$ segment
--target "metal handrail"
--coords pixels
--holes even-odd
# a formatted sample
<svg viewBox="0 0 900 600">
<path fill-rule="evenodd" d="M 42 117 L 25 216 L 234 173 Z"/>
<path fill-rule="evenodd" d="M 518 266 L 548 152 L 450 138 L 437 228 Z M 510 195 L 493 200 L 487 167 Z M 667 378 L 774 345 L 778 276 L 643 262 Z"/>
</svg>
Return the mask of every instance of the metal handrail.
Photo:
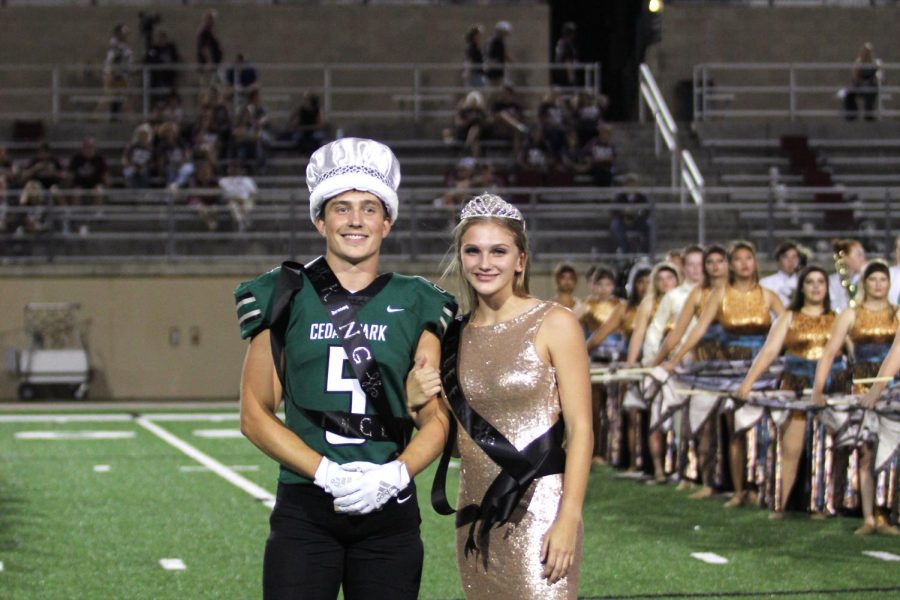
<svg viewBox="0 0 900 600">
<path fill-rule="evenodd" d="M 276 106 L 270 113 L 279 119 L 289 113 L 283 108 L 307 91 L 321 95 L 322 107 L 329 119 L 353 118 L 382 119 L 412 118 L 416 123 L 428 117 L 446 117 L 453 114 L 457 98 L 473 90 L 461 82 L 465 65 L 458 63 L 254 63 L 263 93 L 263 100 Z M 151 73 L 166 71 L 177 72 L 182 79 L 177 88 L 186 101 L 209 88 L 209 78 L 214 76 L 224 88 L 225 72 L 234 65 L 224 64 L 211 74 L 202 70 L 203 65 L 181 63 L 173 65 L 135 65 L 128 70 L 128 87 L 112 90 L 103 89 L 103 65 L 67 65 L 45 64 L 0 65 L 0 102 L 0 118 L 49 118 L 54 121 L 95 119 L 114 100 L 130 106 L 117 117 L 131 120 L 146 119 L 152 111 L 154 98 L 165 93 L 167 88 L 151 88 Z M 552 63 L 538 62 L 507 64 L 505 82 L 515 82 L 517 91 L 522 95 L 543 96 L 550 89 L 549 74 L 554 70 L 570 67 Z M 578 63 L 571 67 L 582 74 L 583 85 L 578 88 L 600 93 L 600 63 Z M 360 95 L 371 95 L 378 103 L 365 102 L 366 110 L 358 108 Z M 11 99 L 22 99 L 18 107 L 11 107 Z M 234 93 L 233 101 L 238 108 L 241 96 Z M 338 105 L 349 98 L 349 108 Z M 372 73 L 382 73 L 383 77 L 372 78 Z M 353 72 L 362 75 L 348 79 Z M 488 93 L 493 88 L 479 88 Z"/>
<path fill-rule="evenodd" d="M 819 62 L 799 63 L 733 63 L 712 62 L 695 65 L 693 73 L 693 92 L 694 120 L 707 121 L 714 118 L 779 117 L 795 120 L 802 117 L 837 117 L 843 115 L 843 108 L 834 98 L 842 99 L 846 93 L 861 92 L 875 93 L 874 117 L 880 118 L 900 116 L 900 110 L 888 108 L 884 103 L 900 93 L 900 86 L 888 85 L 887 81 L 896 80 L 900 74 L 900 63 L 879 63 L 875 65 L 879 72 L 878 84 L 874 87 L 851 89 L 850 75 L 856 64 L 849 62 L 823 63 Z M 735 75 L 745 75 L 734 81 Z"/>
<path fill-rule="evenodd" d="M 689 150 L 679 148 L 678 137 L 678 128 L 650 69 L 645 63 L 640 65 L 640 87 L 642 102 L 640 102 L 640 121 L 645 122 L 645 106 L 654 114 L 656 138 L 655 136 L 656 156 L 660 155 L 660 138 L 664 141 L 671 155 L 671 184 L 673 189 L 678 188 L 681 192 L 682 202 L 686 194 L 690 194 L 695 203 L 700 207 L 703 203 L 704 180 Z M 704 211 L 700 209 L 699 213 L 701 220 Z M 705 225 L 699 228 L 705 232 Z"/>
</svg>

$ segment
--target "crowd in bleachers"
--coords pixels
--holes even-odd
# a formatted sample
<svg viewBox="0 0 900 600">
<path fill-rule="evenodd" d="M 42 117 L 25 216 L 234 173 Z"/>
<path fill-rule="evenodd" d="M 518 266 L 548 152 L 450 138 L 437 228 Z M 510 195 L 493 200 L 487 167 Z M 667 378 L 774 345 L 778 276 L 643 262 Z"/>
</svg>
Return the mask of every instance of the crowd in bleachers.
<svg viewBox="0 0 900 600">
<path fill-rule="evenodd" d="M 152 109 L 148 119 L 135 127 L 129 140 L 120 140 L 122 149 L 118 160 L 106 160 L 91 135 L 84 138 L 81 149 L 66 158 L 45 142 L 40 142 L 34 152 L 13 158 L 0 146 L 0 232 L 19 234 L 42 232 L 46 227 L 47 205 L 66 206 L 103 205 L 108 188 L 188 190 L 180 197 L 195 210 L 210 231 L 219 229 L 219 207 L 229 206 L 235 230 L 246 230 L 256 190 L 252 177 L 265 173 L 269 147 L 293 148 L 306 156 L 327 140 L 328 129 L 317 95 L 306 93 L 282 128 L 274 128 L 262 99 L 262 88 L 256 68 L 240 52 L 231 66 L 222 66 L 223 48 L 215 32 L 215 11 L 206 11 L 197 34 L 197 60 L 201 67 L 200 80 L 204 87 L 197 101 L 196 118 L 186 118 L 178 88 L 180 53 L 163 29 L 154 29 L 160 18 L 141 13 L 141 27 L 145 43 L 144 63 L 156 67 L 150 73 Z M 128 43 L 129 27 L 120 23 L 114 28 L 104 63 L 104 96 L 101 103 L 114 123 L 124 111 L 129 111 L 127 89 L 134 55 Z M 80 226 L 81 234 L 89 233 L 86 225 Z"/>
<path fill-rule="evenodd" d="M 551 74 L 552 88 L 535 106 L 528 106 L 512 85 L 508 65 L 512 62 L 506 51 L 505 41 L 512 29 L 508 22 L 497 22 L 493 38 L 481 47 L 482 25 L 473 26 L 466 34 L 465 65 L 462 80 L 469 91 L 459 100 L 451 126 L 444 129 L 444 142 L 459 145 L 462 158 L 460 166 L 448 173 L 446 182 L 451 191 L 439 200 L 446 205 L 471 188 L 470 170 L 484 175 L 486 170 L 492 170 L 489 181 L 524 187 L 564 187 L 573 185 L 577 179 L 594 186 L 611 186 L 617 182 L 616 157 L 613 127 L 604 119 L 608 98 L 581 85 L 573 66 L 577 61 L 574 45 L 575 26 L 570 23 L 564 24 L 555 55 L 556 66 Z M 498 149 L 495 153 L 506 159 L 503 168 L 497 169 L 482 163 L 489 149 Z M 499 43 L 503 44 L 502 53 L 496 49 Z"/>
</svg>

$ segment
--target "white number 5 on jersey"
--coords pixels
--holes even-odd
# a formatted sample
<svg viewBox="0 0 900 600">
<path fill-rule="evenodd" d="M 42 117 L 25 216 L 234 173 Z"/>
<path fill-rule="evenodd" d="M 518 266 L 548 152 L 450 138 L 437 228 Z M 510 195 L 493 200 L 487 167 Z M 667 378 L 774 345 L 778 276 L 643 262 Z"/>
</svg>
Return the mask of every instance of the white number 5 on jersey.
<svg viewBox="0 0 900 600">
<path fill-rule="evenodd" d="M 350 393 L 351 399 L 349 412 L 357 414 L 366 414 L 366 397 L 356 377 L 348 378 L 343 377 L 345 363 L 348 359 L 344 348 L 340 346 L 330 346 L 329 350 L 326 385 L 326 392 L 335 393 Z M 326 430 L 326 441 L 333 445 L 362 444 L 366 442 L 365 438 L 346 437 Z"/>
</svg>

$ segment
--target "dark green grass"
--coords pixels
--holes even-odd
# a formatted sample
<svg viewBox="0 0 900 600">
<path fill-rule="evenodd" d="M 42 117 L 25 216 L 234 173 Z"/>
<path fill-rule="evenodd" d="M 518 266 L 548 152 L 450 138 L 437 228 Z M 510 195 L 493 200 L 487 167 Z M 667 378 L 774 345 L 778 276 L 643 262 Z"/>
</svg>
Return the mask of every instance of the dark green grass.
<svg viewBox="0 0 900 600">
<path fill-rule="evenodd" d="M 268 510 L 239 489 L 210 472 L 183 473 L 178 468 L 196 463 L 134 423 L 0 423 L 0 562 L 0 598 L 259 598 L 263 544 L 268 533 Z M 593 472 L 584 516 L 586 532 L 580 594 L 588 597 L 710 593 L 810 591 L 804 598 L 824 597 L 815 590 L 900 587 L 900 563 L 887 563 L 862 555 L 863 550 L 882 550 L 900 554 L 900 540 L 882 537 L 856 538 L 851 531 L 861 523 L 856 518 L 814 522 L 800 516 L 779 523 L 767 521 L 765 512 L 753 509 L 724 510 L 720 500 L 692 501 L 668 487 L 650 487 L 616 479 L 610 470 Z M 453 519 L 434 514 L 428 501 L 433 470 L 417 477 L 426 551 L 422 598 L 460 598 L 461 591 L 456 573 Z M 258 471 L 239 474 L 273 492 L 278 468 L 244 439 L 206 439 L 193 435 L 193 430 L 237 428 L 237 420 L 217 422 L 158 422 L 163 427 L 226 465 L 259 465 Z M 135 439 L 87 441 L 19 441 L 12 436 L 19 430 L 135 430 Z M 731 561 L 726 565 L 708 565 L 689 557 L 691 552 L 715 552 Z M 182 558 L 189 568 L 183 572 L 167 572 L 157 564 L 160 558 Z M 895 592 L 839 594 L 834 598 L 899 597 Z M 457 470 L 451 469 L 448 493 L 455 499 Z M 110 464 L 110 473 L 94 473 L 94 464 Z"/>
</svg>

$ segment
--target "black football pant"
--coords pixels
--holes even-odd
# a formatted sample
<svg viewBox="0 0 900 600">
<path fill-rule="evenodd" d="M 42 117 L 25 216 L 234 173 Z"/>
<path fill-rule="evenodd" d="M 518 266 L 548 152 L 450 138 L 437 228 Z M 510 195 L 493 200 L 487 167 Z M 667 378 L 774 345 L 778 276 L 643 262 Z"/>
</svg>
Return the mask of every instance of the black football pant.
<svg viewBox="0 0 900 600">
<path fill-rule="evenodd" d="M 266 544 L 263 574 L 264 600 L 335 600 L 342 585 L 345 600 L 374 599 L 416 599 L 421 579 L 424 550 L 420 535 L 420 516 L 413 483 L 378 511 L 360 516 L 341 515 L 334 512 L 333 497 L 314 485 L 292 485 L 279 483 L 276 503 L 270 519 L 271 532 Z"/>
</svg>

